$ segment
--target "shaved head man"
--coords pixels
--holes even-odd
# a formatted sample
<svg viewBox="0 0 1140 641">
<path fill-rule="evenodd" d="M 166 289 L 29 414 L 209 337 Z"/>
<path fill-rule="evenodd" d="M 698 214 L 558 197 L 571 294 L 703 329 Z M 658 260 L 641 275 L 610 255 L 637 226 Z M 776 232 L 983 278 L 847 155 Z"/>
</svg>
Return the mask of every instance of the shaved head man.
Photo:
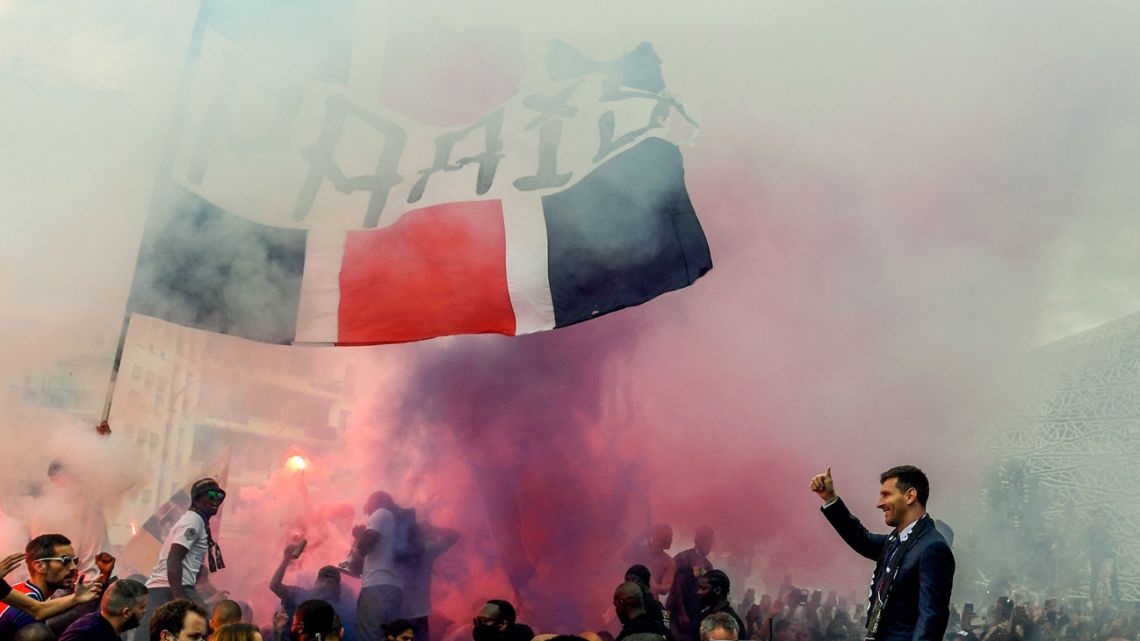
<svg viewBox="0 0 1140 641">
<path fill-rule="evenodd" d="M 614 641 L 623 641 L 628 637 L 639 634 L 648 633 L 660 635 L 669 641 L 673 641 L 673 635 L 664 625 L 661 620 L 649 614 L 646 609 L 645 602 L 646 594 L 639 584 L 628 581 L 620 584 L 615 590 L 613 600 L 616 615 L 623 625 L 622 630 Z"/>
<path fill-rule="evenodd" d="M 225 599 L 217 603 L 214 607 L 209 625 L 211 634 L 209 639 L 214 639 L 221 628 L 227 625 L 241 622 L 242 615 L 240 606 L 236 601 Z"/>
</svg>

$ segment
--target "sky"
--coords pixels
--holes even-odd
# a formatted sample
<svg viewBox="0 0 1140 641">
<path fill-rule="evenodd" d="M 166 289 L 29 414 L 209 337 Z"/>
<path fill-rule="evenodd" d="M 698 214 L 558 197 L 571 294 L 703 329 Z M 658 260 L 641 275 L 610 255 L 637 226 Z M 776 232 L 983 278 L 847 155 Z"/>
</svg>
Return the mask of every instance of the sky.
<svg viewBox="0 0 1140 641">
<path fill-rule="evenodd" d="M 507 100 L 521 60 L 532 61 L 556 38 L 599 60 L 612 60 L 648 40 L 660 56 L 667 85 L 700 124 L 682 142 L 688 190 L 710 243 L 715 269 L 689 288 L 582 325 L 528 338 L 467 337 L 355 350 L 369 365 L 375 394 L 362 395 L 349 438 L 353 443 L 400 444 L 409 457 L 401 463 L 354 453 L 348 466 L 362 480 L 396 487 L 406 500 L 431 502 L 436 520 L 481 522 L 450 563 L 446 608 L 461 621 L 472 593 L 452 588 L 475 580 L 507 591 L 522 582 L 531 617 L 564 627 L 604 609 L 621 568 L 615 551 L 651 520 L 673 523 L 679 552 L 704 523 L 718 530 L 717 556 L 760 585 L 788 571 L 805 583 L 861 587 L 869 568 L 857 563 L 823 527 L 806 482 L 829 464 L 858 516 L 873 522 L 877 472 L 906 459 L 928 470 L 934 483 L 932 509 L 968 529 L 986 459 L 974 442 L 981 419 L 1013 402 L 1022 355 L 1040 345 L 1140 310 L 1140 186 L 1139 7 L 1125 2 L 900 3 L 724 2 L 701 8 L 682 2 L 497 3 L 494 12 L 478 3 L 361 4 L 351 16 L 356 43 L 407 90 L 397 102 L 441 121 Z M 67 352 L 71 335 L 118 332 L 152 192 L 179 99 L 177 91 L 198 3 L 6 1 L 0 7 L 0 187 L 4 233 L 0 235 L 0 381 L 12 381 Z M 383 47 L 417 45 L 420 61 L 442 59 L 444 83 L 415 83 L 421 68 Z M 289 509 L 251 489 L 248 500 L 266 515 Z M 253 580 L 272 559 L 235 571 Z M 0 430 L 28 430 L 9 415 Z M 471 59 L 438 54 L 455 45 Z M 570 614 L 548 614 L 556 602 Z"/>
</svg>

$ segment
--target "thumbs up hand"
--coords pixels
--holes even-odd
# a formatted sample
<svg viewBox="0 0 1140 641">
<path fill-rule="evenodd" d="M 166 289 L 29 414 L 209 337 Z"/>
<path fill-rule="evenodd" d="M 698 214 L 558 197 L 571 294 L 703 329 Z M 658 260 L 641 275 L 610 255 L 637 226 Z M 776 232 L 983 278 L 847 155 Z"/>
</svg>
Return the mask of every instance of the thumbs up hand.
<svg viewBox="0 0 1140 641">
<path fill-rule="evenodd" d="M 837 497 L 835 490 L 830 465 L 823 474 L 818 474 L 811 479 L 809 486 L 812 492 L 816 492 L 825 503 L 835 500 Z"/>
</svg>

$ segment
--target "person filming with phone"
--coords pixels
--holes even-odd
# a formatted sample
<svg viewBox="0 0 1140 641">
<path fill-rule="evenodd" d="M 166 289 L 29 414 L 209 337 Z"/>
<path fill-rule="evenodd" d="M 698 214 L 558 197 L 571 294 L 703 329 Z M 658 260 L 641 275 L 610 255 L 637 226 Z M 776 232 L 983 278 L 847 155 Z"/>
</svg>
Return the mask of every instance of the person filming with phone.
<svg viewBox="0 0 1140 641">
<path fill-rule="evenodd" d="M 343 641 L 353 641 L 355 629 L 355 597 L 347 587 L 342 585 L 340 572 L 337 567 L 330 565 L 323 566 L 318 570 L 311 588 L 286 584 L 284 582 L 285 573 L 290 564 L 301 556 L 307 544 L 307 540 L 303 538 L 285 547 L 282 559 L 270 581 L 269 588 L 281 601 L 281 607 L 286 612 L 287 620 L 292 621 L 297 608 L 301 603 L 311 600 L 320 600 L 330 603 L 339 615 L 344 630 Z M 289 638 L 296 641 L 289 632 Z"/>
</svg>

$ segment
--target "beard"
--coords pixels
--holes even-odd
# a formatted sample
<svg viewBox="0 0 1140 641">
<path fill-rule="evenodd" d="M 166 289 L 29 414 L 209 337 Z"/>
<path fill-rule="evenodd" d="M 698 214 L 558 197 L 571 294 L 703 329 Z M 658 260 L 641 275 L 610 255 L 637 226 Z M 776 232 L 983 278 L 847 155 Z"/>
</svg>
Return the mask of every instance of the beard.
<svg viewBox="0 0 1140 641">
<path fill-rule="evenodd" d="M 472 632 L 473 641 L 498 641 L 501 635 L 499 630 L 495 626 L 477 625 Z"/>
<path fill-rule="evenodd" d="M 120 632 L 123 632 L 137 628 L 141 622 L 141 617 L 136 615 L 132 615 L 131 617 L 127 618 L 124 622 Z"/>
</svg>

